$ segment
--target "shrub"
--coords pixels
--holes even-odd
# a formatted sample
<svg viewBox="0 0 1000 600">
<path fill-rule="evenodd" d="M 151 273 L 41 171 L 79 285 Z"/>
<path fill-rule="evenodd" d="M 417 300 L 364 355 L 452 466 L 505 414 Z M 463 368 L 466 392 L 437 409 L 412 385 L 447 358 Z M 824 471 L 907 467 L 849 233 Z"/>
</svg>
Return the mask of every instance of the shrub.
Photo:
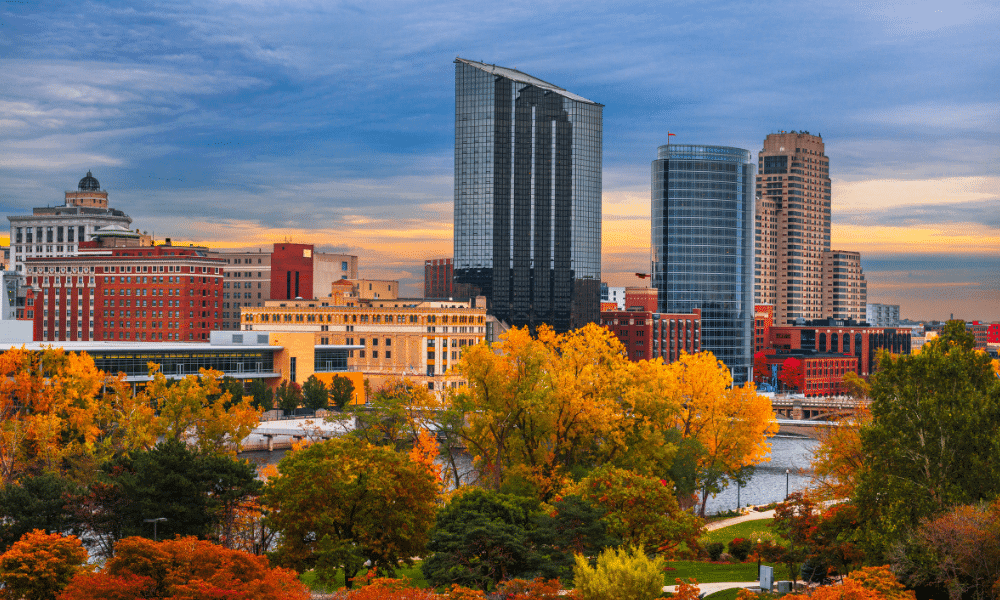
<svg viewBox="0 0 1000 600">
<path fill-rule="evenodd" d="M 747 560 L 752 547 L 752 543 L 750 540 L 743 538 L 736 538 L 728 543 L 729 553 L 740 562 Z"/>
<path fill-rule="evenodd" d="M 710 560 L 714 562 L 718 562 L 725 549 L 725 545 L 720 542 L 713 542 L 706 544 L 705 549 L 709 556 Z"/>
<path fill-rule="evenodd" d="M 26 600 L 43 600 L 55 598 L 77 572 L 84 570 L 84 565 L 87 559 L 87 553 L 79 539 L 74 536 L 65 537 L 58 534 L 48 534 L 38 528 L 25 534 L 4 553 L 0 557 L 0 581 L 3 587 L 2 593 L 4 598 L 22 598 Z"/>
<path fill-rule="evenodd" d="M 576 566 L 574 572 L 574 579 L 577 589 L 583 600 L 649 600 L 660 597 L 663 586 L 663 574 L 664 562 L 662 558 L 650 559 L 640 546 L 625 548 L 608 548 L 598 556 L 595 567 L 591 567 L 585 557 L 576 554 Z"/>
</svg>

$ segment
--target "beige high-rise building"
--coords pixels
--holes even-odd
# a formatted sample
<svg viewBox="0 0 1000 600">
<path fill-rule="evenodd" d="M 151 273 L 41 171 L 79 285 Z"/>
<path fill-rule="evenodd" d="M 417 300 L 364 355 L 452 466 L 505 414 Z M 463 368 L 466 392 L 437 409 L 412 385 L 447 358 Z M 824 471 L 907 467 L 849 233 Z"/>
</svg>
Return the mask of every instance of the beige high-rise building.
<svg viewBox="0 0 1000 600">
<path fill-rule="evenodd" d="M 831 196 L 828 158 L 822 138 L 805 132 L 791 132 L 769 134 L 759 155 L 759 175 L 757 181 L 757 224 L 755 258 L 755 303 L 775 305 L 774 324 L 781 325 L 792 323 L 799 318 L 810 320 L 823 318 L 823 253 L 830 250 Z"/>
<path fill-rule="evenodd" d="M 823 277 L 824 287 L 823 296 L 824 318 L 832 318 L 840 320 L 853 319 L 860 322 L 866 320 L 867 290 L 861 263 L 860 253 L 848 251 L 834 250 L 823 253 Z"/>
</svg>

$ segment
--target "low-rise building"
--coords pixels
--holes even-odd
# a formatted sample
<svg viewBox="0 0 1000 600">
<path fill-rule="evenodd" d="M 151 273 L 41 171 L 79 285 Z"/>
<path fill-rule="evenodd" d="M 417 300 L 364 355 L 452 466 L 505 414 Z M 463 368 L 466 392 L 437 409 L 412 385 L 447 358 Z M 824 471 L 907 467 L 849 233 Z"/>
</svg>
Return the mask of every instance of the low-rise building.
<svg viewBox="0 0 1000 600">
<path fill-rule="evenodd" d="M 774 354 L 780 357 L 805 351 L 821 354 L 837 354 L 843 356 L 853 356 L 857 358 L 856 372 L 860 375 L 866 377 L 876 370 L 876 358 L 879 350 L 886 350 L 895 354 L 909 354 L 911 350 L 911 333 L 909 329 L 874 327 L 851 320 L 821 319 L 794 326 L 773 326 L 770 330 L 770 338 L 768 346 L 764 351 L 769 357 Z"/>
<path fill-rule="evenodd" d="M 664 362 L 675 362 L 682 352 L 695 353 L 700 351 L 701 310 L 696 309 L 690 314 L 665 314 L 657 312 L 658 290 L 651 288 L 626 288 L 623 301 L 628 310 L 601 310 L 601 324 L 612 332 L 625 347 L 628 358 L 634 361 L 662 358 Z"/>
<path fill-rule="evenodd" d="M 262 307 L 243 308 L 243 330 L 247 332 L 269 332 L 279 335 L 283 332 L 309 332 L 317 348 L 330 345 L 355 347 L 348 354 L 348 369 L 361 372 L 376 385 L 391 378 L 406 377 L 435 391 L 457 386 L 465 382 L 454 369 L 464 349 L 487 339 L 488 329 L 485 300 L 481 297 L 471 301 L 427 301 L 420 299 L 380 299 L 364 300 L 335 292 L 332 297 L 307 300 L 269 301 Z"/>
</svg>

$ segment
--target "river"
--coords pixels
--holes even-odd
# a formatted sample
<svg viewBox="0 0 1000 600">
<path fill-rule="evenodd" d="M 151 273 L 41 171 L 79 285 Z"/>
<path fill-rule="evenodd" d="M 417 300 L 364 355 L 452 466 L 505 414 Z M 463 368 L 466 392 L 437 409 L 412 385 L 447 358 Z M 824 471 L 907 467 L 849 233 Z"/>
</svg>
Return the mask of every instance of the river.
<svg viewBox="0 0 1000 600">
<path fill-rule="evenodd" d="M 786 436 L 776 436 L 770 440 L 771 450 L 770 460 L 757 466 L 750 482 L 739 491 L 739 504 L 743 506 L 766 504 L 784 499 L 786 494 L 786 469 L 788 492 L 800 491 L 806 488 L 811 480 L 810 461 L 818 441 L 809 438 Z M 735 509 L 737 505 L 737 490 L 735 485 L 731 485 L 716 496 L 708 499 L 706 506 L 706 515 Z M 241 452 L 239 456 L 260 464 L 276 464 L 285 454 L 286 450 L 276 450 L 272 452 L 262 451 Z"/>
</svg>

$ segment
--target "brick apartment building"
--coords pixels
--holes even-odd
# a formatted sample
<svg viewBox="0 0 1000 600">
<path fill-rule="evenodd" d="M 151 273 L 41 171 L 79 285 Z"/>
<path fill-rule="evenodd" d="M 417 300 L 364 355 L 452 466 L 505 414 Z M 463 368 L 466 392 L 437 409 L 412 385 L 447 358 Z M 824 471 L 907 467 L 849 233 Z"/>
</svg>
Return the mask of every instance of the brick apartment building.
<svg viewBox="0 0 1000 600">
<path fill-rule="evenodd" d="M 676 362 L 682 352 L 693 353 L 701 351 L 700 331 L 701 327 L 701 310 L 695 309 L 691 314 L 666 314 L 657 312 L 658 292 L 656 288 L 625 288 L 625 310 L 618 310 L 616 306 L 610 310 L 601 310 L 601 324 L 612 332 L 626 348 L 628 358 L 633 361 L 648 360 L 659 357 L 665 362 Z"/>
</svg>

